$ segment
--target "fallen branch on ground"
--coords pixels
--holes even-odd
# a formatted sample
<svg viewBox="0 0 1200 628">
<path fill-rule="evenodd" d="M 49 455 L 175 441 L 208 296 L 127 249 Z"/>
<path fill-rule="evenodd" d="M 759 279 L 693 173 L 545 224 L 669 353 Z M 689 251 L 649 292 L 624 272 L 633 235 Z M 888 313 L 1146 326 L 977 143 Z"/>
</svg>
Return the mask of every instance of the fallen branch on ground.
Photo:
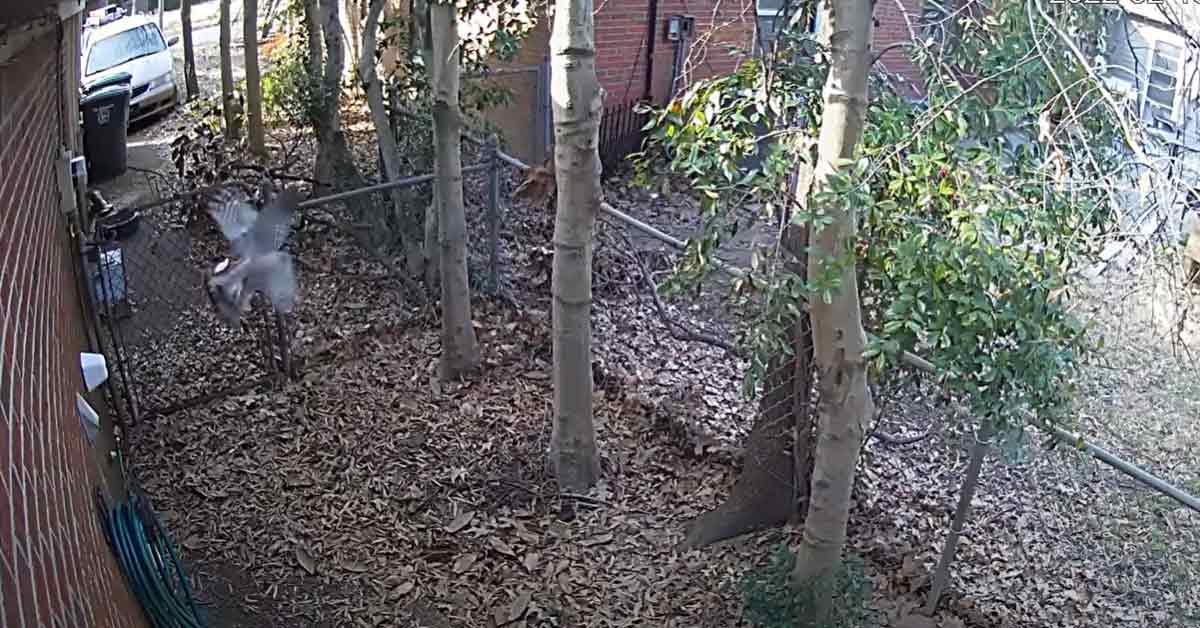
<svg viewBox="0 0 1200 628">
<path fill-rule="evenodd" d="M 877 431 L 873 431 L 869 436 L 890 445 L 897 446 L 912 444 L 928 438 L 931 434 L 933 430 L 927 429 L 924 431 L 913 435 L 905 436 L 897 436 Z"/>
<path fill-rule="evenodd" d="M 657 287 L 639 254 L 634 249 L 632 243 L 624 232 L 618 231 L 626 246 L 619 252 L 632 259 L 638 268 L 642 278 L 649 290 L 659 317 L 669 333 L 674 339 L 687 342 L 698 342 L 720 348 L 740 358 L 740 351 L 730 343 L 710 335 L 701 333 L 689 328 L 681 322 L 670 317 L 657 291 Z"/>
</svg>

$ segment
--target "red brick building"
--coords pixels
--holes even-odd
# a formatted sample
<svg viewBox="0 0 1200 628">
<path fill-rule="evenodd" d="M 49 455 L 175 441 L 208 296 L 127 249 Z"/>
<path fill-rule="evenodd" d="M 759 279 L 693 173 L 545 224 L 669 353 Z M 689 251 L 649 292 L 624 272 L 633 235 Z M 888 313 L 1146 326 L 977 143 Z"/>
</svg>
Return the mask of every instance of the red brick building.
<svg viewBox="0 0 1200 628">
<path fill-rule="evenodd" d="M 669 96 L 673 67 L 676 63 L 676 43 L 669 38 L 669 23 L 673 16 L 691 16 L 694 20 L 694 32 L 688 36 L 677 83 L 678 88 L 684 87 L 684 81 L 693 81 L 731 73 L 750 51 L 755 49 L 756 26 L 770 28 L 769 23 L 783 5 L 782 0 L 704 0 L 699 2 L 683 0 L 597 0 L 595 19 L 598 78 L 606 93 L 605 105 L 613 105 L 648 96 L 656 103 L 665 103 Z M 880 61 L 885 68 L 918 86 L 924 85 L 918 70 L 909 60 L 908 51 L 900 44 L 910 41 L 910 34 L 919 24 L 922 0 L 880 0 L 874 9 L 875 26 L 872 49 L 887 50 Z M 646 69 L 652 48 L 652 79 L 647 82 Z M 648 26 L 650 13 L 655 12 L 655 27 L 651 30 Z M 532 46 L 539 50 L 547 48 L 538 41 Z"/>
<path fill-rule="evenodd" d="M 875 27 L 873 35 L 872 50 L 885 51 L 880 61 L 886 70 L 903 78 L 913 86 L 912 95 L 924 94 L 925 83 L 920 71 L 910 60 L 909 52 L 903 44 L 910 41 L 913 32 L 919 33 L 923 4 L 922 0 L 879 0 L 874 11 Z"/>
<path fill-rule="evenodd" d="M 75 272 L 78 248 L 70 234 L 66 213 L 71 199 L 60 198 L 60 168 L 65 168 L 64 151 L 79 151 L 78 102 L 81 0 L 0 1 L 0 624 L 6 628 L 41 627 L 132 627 L 145 625 L 140 611 L 130 595 L 100 528 L 92 494 L 105 480 L 85 437 L 75 408 L 76 394 L 84 390 L 78 354 L 89 347 Z"/>
<path fill-rule="evenodd" d="M 596 72 L 605 94 L 606 115 L 610 118 L 627 110 L 625 106 L 644 99 L 662 105 L 669 100 L 672 84 L 683 90 L 688 82 L 730 73 L 754 49 L 759 38 L 768 41 L 784 0 L 595 0 Z M 507 107 L 489 112 L 487 117 L 503 128 L 511 152 L 530 161 L 540 161 L 548 156 L 544 149 L 551 139 L 548 80 L 549 25 L 546 20 L 529 35 L 502 81 L 514 92 L 514 101 Z M 904 44 L 919 24 L 923 4 L 922 0 L 879 0 L 876 5 L 873 50 L 884 52 L 880 62 L 884 69 L 911 82 L 910 96 L 924 92 L 919 70 L 911 62 Z M 669 24 L 679 15 L 692 18 L 692 31 L 680 43 L 671 38 Z"/>
</svg>

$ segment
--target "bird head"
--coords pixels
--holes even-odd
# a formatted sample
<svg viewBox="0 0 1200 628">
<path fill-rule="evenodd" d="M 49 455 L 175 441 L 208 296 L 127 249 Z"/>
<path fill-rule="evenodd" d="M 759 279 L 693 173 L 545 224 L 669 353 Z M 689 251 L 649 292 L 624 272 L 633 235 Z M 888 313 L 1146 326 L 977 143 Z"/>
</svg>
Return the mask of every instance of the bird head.
<svg viewBox="0 0 1200 628">
<path fill-rule="evenodd" d="M 206 293 L 214 309 L 223 322 L 232 328 L 241 329 L 242 298 L 243 281 L 226 282 L 221 280 L 222 276 L 229 272 L 230 262 L 227 258 L 216 265 L 205 282 Z"/>
</svg>

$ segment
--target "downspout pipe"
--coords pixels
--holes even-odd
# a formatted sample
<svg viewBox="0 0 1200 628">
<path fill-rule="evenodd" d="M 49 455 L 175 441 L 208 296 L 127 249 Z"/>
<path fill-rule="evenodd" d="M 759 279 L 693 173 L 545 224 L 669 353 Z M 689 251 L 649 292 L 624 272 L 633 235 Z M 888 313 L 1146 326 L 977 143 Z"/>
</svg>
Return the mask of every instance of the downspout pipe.
<svg viewBox="0 0 1200 628">
<path fill-rule="evenodd" d="M 657 37 L 658 0 L 648 0 L 647 19 L 647 50 L 645 68 L 644 88 L 642 99 L 646 102 L 653 102 L 653 71 L 656 41 Z"/>
</svg>

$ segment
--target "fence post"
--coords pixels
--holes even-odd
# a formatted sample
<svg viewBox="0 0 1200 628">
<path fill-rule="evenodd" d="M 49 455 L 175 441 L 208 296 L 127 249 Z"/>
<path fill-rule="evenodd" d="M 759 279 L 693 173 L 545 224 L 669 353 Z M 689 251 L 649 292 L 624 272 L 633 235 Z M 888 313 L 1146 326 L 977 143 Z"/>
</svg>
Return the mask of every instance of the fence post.
<svg viewBox="0 0 1200 628">
<path fill-rule="evenodd" d="M 498 274 L 499 254 L 500 186 L 500 161 L 498 155 L 498 149 L 499 141 L 497 135 L 493 133 L 487 138 L 486 147 L 488 166 L 488 213 L 489 243 L 490 247 L 489 256 L 489 286 L 492 294 L 499 294 Z"/>
</svg>

